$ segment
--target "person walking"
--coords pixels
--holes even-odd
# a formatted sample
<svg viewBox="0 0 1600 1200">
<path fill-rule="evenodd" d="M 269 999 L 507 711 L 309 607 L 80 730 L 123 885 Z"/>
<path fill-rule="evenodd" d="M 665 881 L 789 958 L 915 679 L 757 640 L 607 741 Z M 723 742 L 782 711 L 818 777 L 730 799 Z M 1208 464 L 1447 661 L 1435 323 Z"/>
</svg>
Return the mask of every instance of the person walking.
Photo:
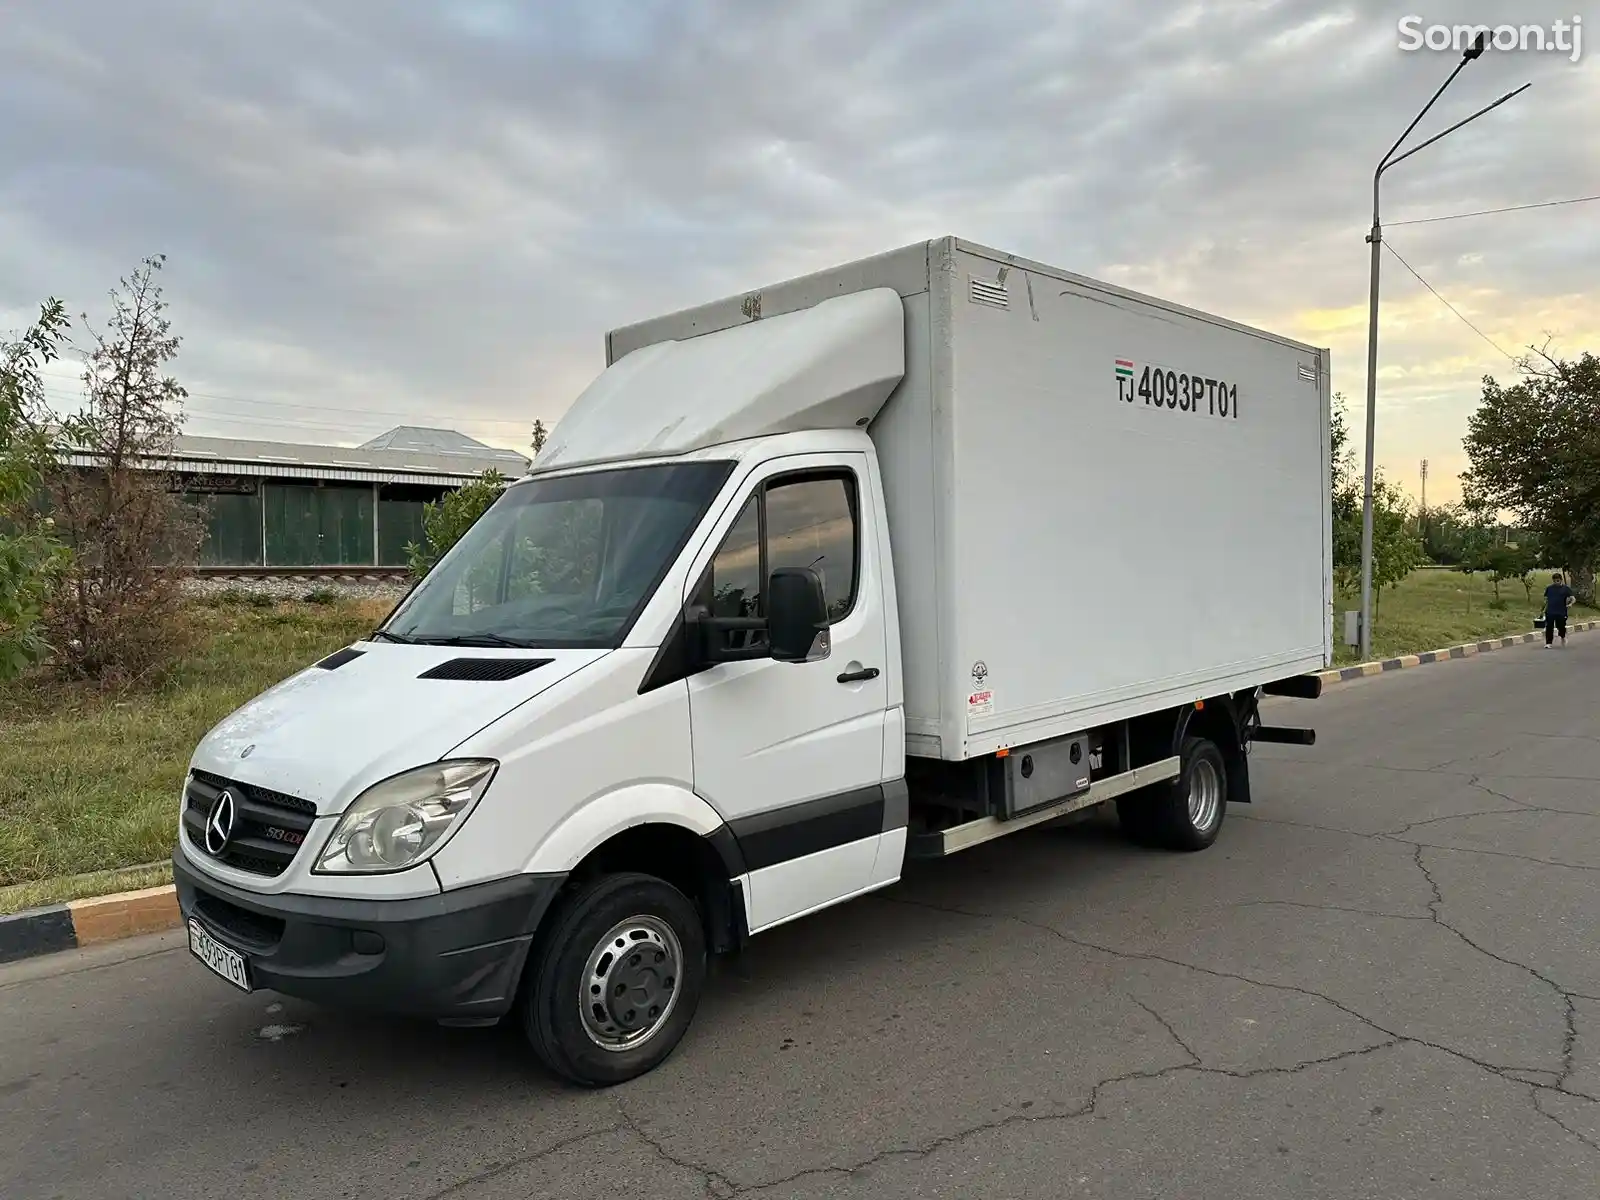
<svg viewBox="0 0 1600 1200">
<path fill-rule="evenodd" d="M 1545 646 L 1550 649 L 1554 641 L 1555 635 L 1559 632 L 1562 648 L 1566 645 L 1568 609 L 1574 593 L 1564 582 L 1562 574 L 1558 572 L 1552 576 L 1552 582 L 1545 590 Z"/>
</svg>

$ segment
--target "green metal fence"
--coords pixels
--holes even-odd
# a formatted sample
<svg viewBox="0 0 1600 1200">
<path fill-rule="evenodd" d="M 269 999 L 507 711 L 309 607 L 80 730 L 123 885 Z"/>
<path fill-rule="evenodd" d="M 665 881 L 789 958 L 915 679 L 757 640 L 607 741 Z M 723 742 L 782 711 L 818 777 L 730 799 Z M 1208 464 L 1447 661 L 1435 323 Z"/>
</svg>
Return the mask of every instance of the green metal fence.
<svg viewBox="0 0 1600 1200">
<path fill-rule="evenodd" d="M 353 487 L 287 485 L 265 484 L 265 566 L 373 565 L 375 560 L 374 495 L 370 485 Z"/>
<path fill-rule="evenodd" d="M 380 496 L 378 504 L 378 532 L 379 566 L 404 566 L 408 562 L 406 546 L 411 543 L 421 544 L 423 540 L 423 502 L 419 500 L 393 500 Z"/>
<path fill-rule="evenodd" d="M 199 551 L 200 565 L 262 565 L 262 498 L 259 490 L 252 494 L 219 494 L 197 497 L 197 505 L 203 517 L 206 532 Z"/>
<path fill-rule="evenodd" d="M 250 491 L 213 490 L 201 485 L 186 494 L 204 521 L 205 533 L 197 560 L 203 566 L 405 566 L 407 561 L 406 546 L 423 541 L 423 506 L 450 489 L 415 485 L 330 484 L 318 485 L 262 481 Z"/>
</svg>

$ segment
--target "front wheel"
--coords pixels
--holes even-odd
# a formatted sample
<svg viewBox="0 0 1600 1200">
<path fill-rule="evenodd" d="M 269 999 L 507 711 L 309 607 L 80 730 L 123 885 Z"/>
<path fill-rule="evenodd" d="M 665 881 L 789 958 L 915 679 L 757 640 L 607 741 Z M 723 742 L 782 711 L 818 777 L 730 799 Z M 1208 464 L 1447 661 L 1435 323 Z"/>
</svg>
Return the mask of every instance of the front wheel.
<svg viewBox="0 0 1600 1200">
<path fill-rule="evenodd" d="M 1209 847 L 1217 839 L 1226 813 L 1227 767 L 1220 749 L 1208 739 L 1192 736 L 1185 738 L 1180 753 L 1180 774 L 1175 780 L 1120 799 L 1117 803 L 1119 819 L 1125 831 L 1137 842 L 1172 850 L 1197 851 Z"/>
<path fill-rule="evenodd" d="M 577 1084 L 593 1087 L 615 1085 L 651 1071 L 672 1053 L 694 1017 L 706 976 L 706 940 L 698 911 L 682 892 L 654 876 L 626 873 L 603 876 L 585 884 L 565 899 L 529 961 L 521 1003 L 522 1029 L 538 1057 L 553 1072 Z"/>
</svg>

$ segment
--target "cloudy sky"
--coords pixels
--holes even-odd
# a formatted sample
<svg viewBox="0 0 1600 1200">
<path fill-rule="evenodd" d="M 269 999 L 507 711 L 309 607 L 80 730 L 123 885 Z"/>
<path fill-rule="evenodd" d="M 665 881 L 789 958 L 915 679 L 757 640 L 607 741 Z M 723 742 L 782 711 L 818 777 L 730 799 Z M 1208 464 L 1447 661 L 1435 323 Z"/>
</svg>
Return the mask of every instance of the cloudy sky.
<svg viewBox="0 0 1600 1200">
<path fill-rule="evenodd" d="M 1336 384 L 1359 410 L 1364 383 L 1370 171 L 1454 63 L 1456 54 L 1400 51 L 1397 21 L 1569 22 L 1590 0 L 1319 2 L 1312 0 L 805 0 L 0 0 L 0 330 L 18 327 L 46 294 L 101 315 L 105 290 L 147 253 L 168 254 L 164 281 L 184 348 L 175 370 L 191 392 L 189 432 L 350 443 L 402 422 L 451 425 L 493 443 L 522 448 L 533 417 L 551 422 L 601 366 L 605 328 L 931 236 L 953 233 L 1332 347 Z M 1430 458 L 1429 501 L 1454 497 L 1463 430 L 1483 373 L 1510 374 L 1509 354 L 1553 334 L 1566 352 L 1600 346 L 1600 203 L 1393 227 L 1391 245 L 1483 334 L 1473 331 L 1386 254 L 1380 370 L 1379 462 L 1414 494 L 1419 459 Z M 1431 133 L 1526 80 L 1532 90 L 1394 170 L 1384 190 L 1387 221 L 1420 218 L 1600 194 L 1600 7 L 1585 24 L 1585 55 L 1492 52 L 1467 68 L 1421 129 Z M 71 401 L 71 370 L 52 380 L 52 399 Z"/>
</svg>

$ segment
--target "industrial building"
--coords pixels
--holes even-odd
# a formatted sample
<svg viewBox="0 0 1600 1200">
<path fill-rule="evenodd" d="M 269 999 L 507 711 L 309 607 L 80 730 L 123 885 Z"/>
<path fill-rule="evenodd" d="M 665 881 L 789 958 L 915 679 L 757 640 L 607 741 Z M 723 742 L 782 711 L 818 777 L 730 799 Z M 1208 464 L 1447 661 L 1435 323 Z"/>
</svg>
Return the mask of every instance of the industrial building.
<svg viewBox="0 0 1600 1200">
<path fill-rule="evenodd" d="M 213 437 L 180 436 L 169 460 L 148 463 L 149 469 L 171 472 L 174 487 L 193 499 L 204 516 L 206 529 L 199 565 L 248 567 L 405 566 L 407 544 L 422 541 L 422 506 L 492 470 L 510 479 L 527 472 L 531 460 L 513 451 L 491 447 L 452 430 L 401 426 L 355 448 Z M 93 456 L 78 454 L 68 460 L 76 467 L 96 466 Z"/>
</svg>

